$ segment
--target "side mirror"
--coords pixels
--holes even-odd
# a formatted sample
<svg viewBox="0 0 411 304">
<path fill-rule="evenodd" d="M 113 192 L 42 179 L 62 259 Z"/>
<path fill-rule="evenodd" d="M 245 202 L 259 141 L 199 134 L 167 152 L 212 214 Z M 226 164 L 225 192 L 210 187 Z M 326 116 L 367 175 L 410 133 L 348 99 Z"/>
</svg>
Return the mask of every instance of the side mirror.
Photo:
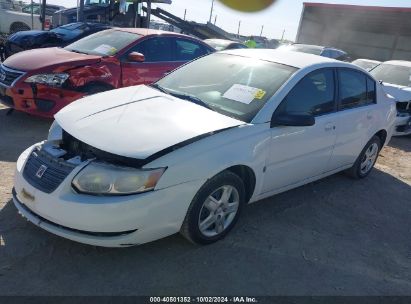
<svg viewBox="0 0 411 304">
<path fill-rule="evenodd" d="M 128 61 L 133 62 L 144 62 L 145 60 L 145 56 L 142 54 L 138 52 L 131 52 L 128 56 Z"/>
<path fill-rule="evenodd" d="M 271 122 L 271 127 L 278 126 L 313 126 L 315 123 L 315 118 L 313 115 L 306 113 L 296 114 L 298 113 L 294 114 L 282 113 L 284 114 L 277 114 L 279 115 L 274 114 L 272 119 Z"/>
</svg>

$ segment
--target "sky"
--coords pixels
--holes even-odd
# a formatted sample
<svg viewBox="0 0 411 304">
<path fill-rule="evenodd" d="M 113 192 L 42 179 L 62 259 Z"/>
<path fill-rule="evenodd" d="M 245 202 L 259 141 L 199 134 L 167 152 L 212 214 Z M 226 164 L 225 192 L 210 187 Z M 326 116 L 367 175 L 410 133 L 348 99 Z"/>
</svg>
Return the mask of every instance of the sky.
<svg viewBox="0 0 411 304">
<path fill-rule="evenodd" d="M 217 17 L 216 24 L 225 30 L 233 33 L 237 33 L 239 21 L 241 21 L 240 34 L 245 35 L 260 35 L 262 26 L 264 26 L 263 35 L 270 38 L 281 38 L 285 30 L 284 38 L 291 40 L 295 39 L 303 6 L 303 2 L 321 2 L 339 4 L 382 6 L 399 7 L 411 7 L 411 0 L 315 0 L 278 0 L 271 6 L 264 11 L 256 13 L 243 13 L 235 11 L 223 5 L 216 0 L 214 6 L 212 23 L 216 15 Z M 204 23 L 209 20 L 212 0 L 172 0 L 172 5 L 159 5 L 164 9 L 182 18 L 184 14 L 185 9 L 187 9 L 186 19 Z M 47 0 L 48 3 L 62 5 L 66 7 L 72 7 L 76 6 L 77 0 Z"/>
</svg>

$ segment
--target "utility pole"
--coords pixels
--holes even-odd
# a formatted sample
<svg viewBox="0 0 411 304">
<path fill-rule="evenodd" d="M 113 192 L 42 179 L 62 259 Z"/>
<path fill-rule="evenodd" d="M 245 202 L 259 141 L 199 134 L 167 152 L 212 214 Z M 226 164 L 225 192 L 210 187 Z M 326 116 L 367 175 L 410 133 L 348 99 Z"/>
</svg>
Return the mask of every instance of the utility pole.
<svg viewBox="0 0 411 304">
<path fill-rule="evenodd" d="M 34 4 L 33 0 L 31 0 L 31 29 L 34 29 Z"/>
<path fill-rule="evenodd" d="M 217 15 L 215 15 L 214 24 L 215 26 L 217 19 Z"/>
<path fill-rule="evenodd" d="M 239 38 L 240 34 L 241 20 L 240 20 L 238 24 L 238 34 L 237 34 Z"/>
<path fill-rule="evenodd" d="M 42 30 L 45 30 L 46 14 L 46 0 L 42 0 L 41 7 L 41 18 L 42 26 Z"/>
<path fill-rule="evenodd" d="M 211 8 L 210 13 L 209 21 L 211 24 L 212 18 L 214 4 L 214 1 L 216 0 L 212 0 Z"/>
<path fill-rule="evenodd" d="M 264 29 L 264 25 L 262 25 L 260 35 L 260 37 L 262 37 L 263 29 Z"/>
<path fill-rule="evenodd" d="M 84 0 L 80 0 L 79 13 L 79 20 L 81 23 L 84 19 Z"/>
<path fill-rule="evenodd" d="M 281 41 L 283 41 L 285 33 L 285 29 L 284 28 L 282 36 Z"/>
<path fill-rule="evenodd" d="M 183 20 L 186 20 L 186 17 L 187 9 L 186 8 L 184 12 L 184 16 Z"/>
<path fill-rule="evenodd" d="M 79 22 L 79 0 L 77 0 L 77 7 L 76 14 L 77 12 L 76 21 Z"/>
</svg>

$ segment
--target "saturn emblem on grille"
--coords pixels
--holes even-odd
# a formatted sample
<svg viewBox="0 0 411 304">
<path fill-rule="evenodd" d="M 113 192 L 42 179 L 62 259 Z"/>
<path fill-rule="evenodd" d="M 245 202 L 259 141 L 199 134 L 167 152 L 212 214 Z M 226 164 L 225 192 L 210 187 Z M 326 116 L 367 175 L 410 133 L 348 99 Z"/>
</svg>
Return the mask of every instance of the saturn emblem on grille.
<svg viewBox="0 0 411 304">
<path fill-rule="evenodd" d="M 0 81 L 4 81 L 6 79 L 6 75 L 4 71 L 0 70 Z"/>
<path fill-rule="evenodd" d="M 42 178 L 42 177 L 48 168 L 47 166 L 43 165 L 41 165 L 38 170 L 37 169 L 36 175 L 38 178 Z"/>
</svg>

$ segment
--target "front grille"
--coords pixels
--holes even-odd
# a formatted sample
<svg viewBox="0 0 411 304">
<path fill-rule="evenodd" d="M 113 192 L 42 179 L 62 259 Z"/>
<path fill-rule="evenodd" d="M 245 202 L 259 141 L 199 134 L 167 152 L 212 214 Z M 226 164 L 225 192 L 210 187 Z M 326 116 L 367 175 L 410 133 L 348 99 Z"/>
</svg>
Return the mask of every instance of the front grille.
<svg viewBox="0 0 411 304">
<path fill-rule="evenodd" d="M 19 78 L 24 75 L 24 72 L 11 69 L 1 64 L 0 67 L 0 84 L 2 84 L 6 86 L 10 86 Z"/>
<path fill-rule="evenodd" d="M 409 102 L 397 102 L 396 104 L 397 110 L 398 112 L 407 113 L 411 113 L 411 101 Z"/>
<path fill-rule="evenodd" d="M 35 149 L 30 155 L 27 161 L 23 172 L 23 176 L 30 185 L 46 193 L 50 193 L 54 191 L 64 180 L 71 172 L 75 167 L 73 164 L 68 163 L 61 159 L 56 158 L 50 155 L 46 152 L 39 149 Z"/>
<path fill-rule="evenodd" d="M 78 156 L 80 157 L 82 161 L 89 159 L 95 159 L 100 161 L 107 162 L 115 164 L 140 168 L 149 162 L 148 160 L 139 159 L 122 156 L 103 151 L 87 144 L 79 140 L 64 130 L 63 131 L 62 138 L 62 142 L 60 147 L 67 152 L 64 158 L 67 159 Z"/>
</svg>

